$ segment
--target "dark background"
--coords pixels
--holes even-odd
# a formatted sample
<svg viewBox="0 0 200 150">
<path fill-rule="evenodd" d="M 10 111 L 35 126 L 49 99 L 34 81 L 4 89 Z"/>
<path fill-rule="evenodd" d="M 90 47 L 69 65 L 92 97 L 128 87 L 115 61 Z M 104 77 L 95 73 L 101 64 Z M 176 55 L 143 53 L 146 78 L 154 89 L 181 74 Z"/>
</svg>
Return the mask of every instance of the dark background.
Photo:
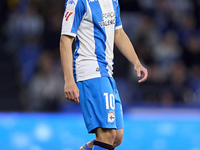
<svg viewBox="0 0 200 150">
<path fill-rule="evenodd" d="M 200 34 L 199 30 L 200 26 L 200 0 L 119 0 L 121 11 L 121 17 L 124 29 L 131 40 L 140 59 L 149 72 L 148 80 L 144 83 L 137 83 L 137 77 L 133 67 L 115 47 L 115 59 L 114 74 L 125 111 L 132 107 L 159 107 L 164 108 L 168 107 L 183 108 L 198 108 L 200 105 Z M 78 105 L 69 101 L 65 100 L 63 90 L 64 83 L 62 69 L 60 61 L 59 45 L 61 25 L 64 9 L 64 0 L 1 0 L 0 3 L 0 111 L 27 111 L 68 112 L 72 111 L 78 107 Z"/>
</svg>

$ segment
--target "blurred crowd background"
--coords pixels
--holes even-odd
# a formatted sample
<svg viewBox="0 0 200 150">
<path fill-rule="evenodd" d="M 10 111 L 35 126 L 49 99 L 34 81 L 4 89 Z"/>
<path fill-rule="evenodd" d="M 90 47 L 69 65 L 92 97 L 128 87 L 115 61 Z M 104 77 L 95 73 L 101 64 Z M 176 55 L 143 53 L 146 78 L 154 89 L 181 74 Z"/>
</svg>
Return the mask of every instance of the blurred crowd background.
<svg viewBox="0 0 200 150">
<path fill-rule="evenodd" d="M 148 80 L 144 83 L 137 83 L 138 78 L 133 67 L 115 47 L 114 74 L 120 95 L 125 109 L 131 107 L 139 106 L 152 107 L 200 107 L 200 6 L 200 0 L 119 0 L 121 11 L 121 17 L 124 29 L 131 40 L 140 59 L 149 72 Z M 62 68 L 60 60 L 59 44 L 62 18 L 63 17 L 65 0 L 1 0 L 0 3 L 0 111 L 48 111 L 52 112 L 69 111 L 76 109 L 76 104 L 66 100 L 63 91 L 64 84 Z"/>
</svg>

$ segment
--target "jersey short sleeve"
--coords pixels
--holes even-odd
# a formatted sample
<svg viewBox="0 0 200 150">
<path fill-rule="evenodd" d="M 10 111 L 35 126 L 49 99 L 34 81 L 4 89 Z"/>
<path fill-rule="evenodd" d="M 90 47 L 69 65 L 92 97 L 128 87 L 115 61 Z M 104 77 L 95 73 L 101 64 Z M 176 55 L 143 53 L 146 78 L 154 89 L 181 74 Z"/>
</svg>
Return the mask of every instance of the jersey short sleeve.
<svg viewBox="0 0 200 150">
<path fill-rule="evenodd" d="M 62 25 L 61 35 L 69 35 L 75 37 L 77 33 L 78 28 L 82 20 L 87 8 L 83 0 L 66 0 L 65 5 L 65 10 L 63 18 Z"/>
<path fill-rule="evenodd" d="M 116 19 L 115 30 L 122 28 L 122 24 L 120 16 L 120 7 L 118 1 L 118 0 L 113 1 L 115 2 L 114 5 L 116 5 Z"/>
</svg>

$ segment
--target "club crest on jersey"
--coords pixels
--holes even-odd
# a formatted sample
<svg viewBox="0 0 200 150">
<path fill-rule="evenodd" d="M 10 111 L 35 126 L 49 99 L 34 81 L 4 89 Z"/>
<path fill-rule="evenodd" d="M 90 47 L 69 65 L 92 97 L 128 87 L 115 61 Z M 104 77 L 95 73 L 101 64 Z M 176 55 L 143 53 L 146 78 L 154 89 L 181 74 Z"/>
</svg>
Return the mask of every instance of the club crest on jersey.
<svg viewBox="0 0 200 150">
<path fill-rule="evenodd" d="M 70 4 L 74 4 L 75 6 L 75 4 L 74 0 L 69 0 L 68 3 Z"/>
<path fill-rule="evenodd" d="M 112 123 L 113 121 L 114 123 L 115 117 L 114 112 L 112 111 L 111 110 L 108 114 L 108 122 Z"/>
</svg>

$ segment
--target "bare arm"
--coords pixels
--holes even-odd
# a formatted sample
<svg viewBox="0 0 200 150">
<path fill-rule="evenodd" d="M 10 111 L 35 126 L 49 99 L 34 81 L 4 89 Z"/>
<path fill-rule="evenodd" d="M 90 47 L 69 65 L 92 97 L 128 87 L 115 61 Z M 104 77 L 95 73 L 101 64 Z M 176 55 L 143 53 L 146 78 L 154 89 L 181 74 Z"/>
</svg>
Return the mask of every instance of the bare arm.
<svg viewBox="0 0 200 150">
<path fill-rule="evenodd" d="M 136 54 L 131 42 L 130 41 L 128 37 L 122 28 L 120 29 L 115 31 L 115 43 L 118 48 L 123 55 L 134 65 L 134 68 L 137 72 L 138 77 L 143 77 L 137 82 L 144 82 L 147 78 L 148 74 L 147 69 L 142 66 L 137 56 L 137 54 Z"/>
<path fill-rule="evenodd" d="M 74 38 L 69 36 L 61 35 L 60 44 L 60 49 L 61 61 L 63 68 L 65 84 L 64 89 L 65 97 L 70 100 L 75 102 L 79 103 L 79 90 L 74 80 L 73 73 L 73 60 L 72 47 L 72 43 L 74 39 Z"/>
</svg>

